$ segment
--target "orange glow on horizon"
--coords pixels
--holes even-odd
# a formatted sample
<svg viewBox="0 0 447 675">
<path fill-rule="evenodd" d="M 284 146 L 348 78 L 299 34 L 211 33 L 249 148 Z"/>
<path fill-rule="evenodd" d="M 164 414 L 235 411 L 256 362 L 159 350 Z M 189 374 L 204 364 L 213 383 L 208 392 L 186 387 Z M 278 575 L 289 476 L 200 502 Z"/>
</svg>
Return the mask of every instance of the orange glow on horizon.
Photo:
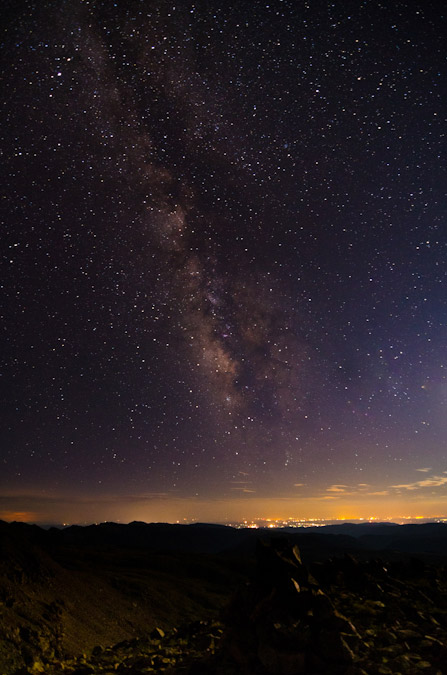
<svg viewBox="0 0 447 675">
<path fill-rule="evenodd" d="M 240 523 L 245 520 L 247 525 L 258 520 L 269 521 L 275 525 L 287 524 L 291 519 L 297 523 L 328 520 L 401 521 L 406 519 L 443 518 L 447 517 L 447 495 L 417 494 L 413 493 L 388 496 L 368 495 L 338 495 L 329 501 L 316 496 L 303 498 L 242 496 L 222 498 L 168 498 L 157 495 L 136 495 L 132 499 L 128 497 L 121 502 L 116 494 L 104 495 L 83 499 L 65 495 L 51 495 L 51 497 L 33 494 L 27 495 L 9 495 L 9 508 L 0 512 L 0 520 L 41 523 L 64 523 L 80 524 L 110 521 L 125 523 L 133 521 L 174 523 L 179 522 Z"/>
<path fill-rule="evenodd" d="M 18 522 L 29 523 L 36 522 L 39 518 L 39 514 L 35 512 L 27 511 L 0 511 L 0 520 L 3 520 L 7 522 Z"/>
</svg>

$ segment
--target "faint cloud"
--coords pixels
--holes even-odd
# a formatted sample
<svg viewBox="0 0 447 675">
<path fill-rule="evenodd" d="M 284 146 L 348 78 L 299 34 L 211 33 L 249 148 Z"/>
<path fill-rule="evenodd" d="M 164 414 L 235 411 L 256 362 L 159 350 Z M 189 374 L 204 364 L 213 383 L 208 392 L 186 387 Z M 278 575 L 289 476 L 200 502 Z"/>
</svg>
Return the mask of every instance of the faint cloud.
<svg viewBox="0 0 447 675">
<path fill-rule="evenodd" d="M 303 483 L 296 483 L 295 482 L 294 487 L 302 487 L 306 485 Z"/>
<path fill-rule="evenodd" d="M 245 494 L 256 493 L 256 490 L 251 487 L 253 481 L 243 480 L 231 480 L 230 483 L 230 491 L 235 491 L 241 494 Z"/>
<path fill-rule="evenodd" d="M 411 491 L 426 488 L 439 487 L 447 484 L 447 476 L 433 476 L 424 480 L 418 481 L 412 483 L 393 485 L 389 487 L 391 488 L 401 490 L 406 490 Z"/>
<path fill-rule="evenodd" d="M 421 487 L 436 487 L 441 486 L 447 484 L 447 476 L 433 476 L 431 479 L 427 479 L 423 481 L 420 481 L 419 483 Z"/>
<path fill-rule="evenodd" d="M 334 484 L 327 488 L 326 489 L 325 494 L 321 495 L 320 499 L 332 499 L 330 500 L 344 499 L 348 497 L 359 498 L 385 496 L 390 494 L 389 489 L 374 489 L 372 485 L 367 483 L 360 483 L 354 486 L 350 486 L 343 484 Z M 328 493 L 332 493 L 329 496 Z"/>
<path fill-rule="evenodd" d="M 418 485 L 418 484 L 413 483 L 411 484 L 402 484 L 394 485 L 390 486 L 391 489 L 402 490 L 409 490 L 407 491 L 417 490 L 419 486 Z"/>
<path fill-rule="evenodd" d="M 348 487 L 347 485 L 337 484 L 335 484 L 326 489 L 326 492 L 341 493 L 345 493 Z"/>
<path fill-rule="evenodd" d="M 141 500 L 164 499 L 172 497 L 172 493 L 168 492 L 145 492 L 145 493 L 137 495 L 136 499 Z M 133 501 L 135 498 L 135 496 L 128 495 L 127 498 Z"/>
<path fill-rule="evenodd" d="M 431 471 L 431 467 L 427 467 L 429 468 L 420 468 L 416 469 L 416 471 L 424 473 L 429 473 L 427 472 Z"/>
<path fill-rule="evenodd" d="M 238 491 L 245 494 L 246 493 L 256 493 L 256 490 L 247 488 L 242 486 L 240 487 L 231 487 L 230 490 L 233 491 Z"/>
</svg>

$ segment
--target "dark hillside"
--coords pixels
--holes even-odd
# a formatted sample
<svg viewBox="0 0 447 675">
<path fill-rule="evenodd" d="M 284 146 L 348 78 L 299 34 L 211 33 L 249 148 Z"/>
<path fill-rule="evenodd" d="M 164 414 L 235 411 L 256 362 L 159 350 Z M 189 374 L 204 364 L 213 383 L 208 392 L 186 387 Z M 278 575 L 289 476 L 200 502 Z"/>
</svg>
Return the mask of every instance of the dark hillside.
<svg viewBox="0 0 447 675">
<path fill-rule="evenodd" d="M 105 646 L 146 634 L 158 625 L 166 630 L 182 623 L 215 616 L 242 578 L 237 566 L 231 561 L 223 561 L 208 553 L 174 550 L 171 527 L 167 526 L 155 547 L 144 546 L 139 534 L 134 538 L 135 528 L 111 525 L 46 532 L 34 526 L 0 523 L 0 673 L 12 673 L 20 667 L 32 667 L 35 659 L 74 656 L 99 645 Z M 114 543 L 117 530 L 119 532 L 118 543 Z M 154 528 L 160 532 L 164 527 Z"/>
<path fill-rule="evenodd" d="M 414 674 L 443 675 L 447 655 L 447 612 L 446 527 L 442 525 L 390 526 L 346 525 L 311 530 L 240 530 L 214 525 L 122 524 L 112 523 L 47 531 L 35 526 L 0 522 L 0 674 L 5 675 L 32 675 L 36 673 L 79 675 L 116 672 L 132 675 L 155 673 L 201 675 L 300 675 L 331 675 Z"/>
</svg>

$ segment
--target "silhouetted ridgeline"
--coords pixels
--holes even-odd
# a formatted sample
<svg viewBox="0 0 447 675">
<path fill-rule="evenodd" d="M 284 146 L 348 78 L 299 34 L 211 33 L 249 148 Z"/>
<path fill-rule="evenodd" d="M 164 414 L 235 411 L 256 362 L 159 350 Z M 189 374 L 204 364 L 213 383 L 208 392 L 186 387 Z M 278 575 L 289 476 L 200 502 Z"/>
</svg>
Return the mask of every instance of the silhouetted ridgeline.
<svg viewBox="0 0 447 675">
<path fill-rule="evenodd" d="M 0 674 L 5 675 L 46 674 L 84 675 L 117 672 L 132 675 L 155 673 L 199 675 L 303 675 L 333 674 L 360 675 L 425 672 L 429 675 L 443 675 L 447 661 L 447 526 L 443 524 L 402 525 L 378 524 L 343 524 L 304 530 L 240 530 L 218 525 L 120 524 L 110 523 L 45 530 L 33 525 L 0 522 Z"/>
<path fill-rule="evenodd" d="M 338 551 L 392 551 L 415 554 L 426 554 L 447 555 L 447 523 L 435 523 L 400 525 L 389 523 L 368 523 L 358 524 L 346 523 L 321 527 L 297 529 L 293 528 L 277 529 L 237 529 L 221 525 L 208 524 L 174 525 L 162 523 L 151 523 L 133 522 L 129 524 L 103 523 L 97 525 L 81 526 L 74 525 L 63 529 L 53 528 L 46 530 L 34 525 L 0 522 L 0 536 L 24 541 L 48 548 L 64 546 L 107 548 L 113 547 L 158 551 L 187 551 L 199 553 L 221 553 L 242 550 L 253 551 L 257 539 L 266 535 L 270 538 L 287 536 L 313 557 L 314 551 L 332 555 Z"/>
</svg>

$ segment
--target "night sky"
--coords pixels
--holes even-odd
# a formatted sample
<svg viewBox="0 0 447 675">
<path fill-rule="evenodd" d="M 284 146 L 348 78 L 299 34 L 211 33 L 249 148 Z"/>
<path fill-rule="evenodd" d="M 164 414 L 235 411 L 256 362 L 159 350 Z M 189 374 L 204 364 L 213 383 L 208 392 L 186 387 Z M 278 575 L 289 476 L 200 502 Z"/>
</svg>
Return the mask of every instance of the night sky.
<svg viewBox="0 0 447 675">
<path fill-rule="evenodd" d="M 446 154 L 445 3 L 432 1 L 210 0 L 4 1 L 2 136 L 2 237 L 0 518 L 45 522 L 70 522 L 197 519 L 220 521 L 250 517 L 384 517 L 447 515 L 447 227 L 445 221 Z"/>
</svg>

